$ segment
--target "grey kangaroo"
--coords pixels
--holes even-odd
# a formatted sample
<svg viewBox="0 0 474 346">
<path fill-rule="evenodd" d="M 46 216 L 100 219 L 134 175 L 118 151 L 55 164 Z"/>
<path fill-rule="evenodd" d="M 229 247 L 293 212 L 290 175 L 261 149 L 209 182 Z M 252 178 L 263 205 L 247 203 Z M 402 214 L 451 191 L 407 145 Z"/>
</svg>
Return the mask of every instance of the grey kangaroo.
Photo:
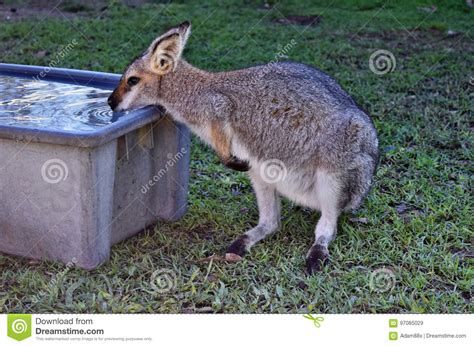
<svg viewBox="0 0 474 346">
<path fill-rule="evenodd" d="M 113 111 L 129 110 L 149 105 L 163 105 L 174 120 L 185 124 L 216 151 L 223 164 L 235 170 L 248 171 L 257 199 L 259 211 L 259 222 L 256 226 L 240 236 L 230 246 L 227 252 L 242 256 L 256 243 L 276 231 L 280 224 L 280 195 L 301 205 L 320 211 L 321 215 L 315 230 L 315 241 L 305 257 L 309 274 L 320 270 L 329 257 L 328 245 L 335 238 L 338 218 L 342 212 L 357 209 L 369 191 L 378 159 L 378 141 L 376 131 L 370 118 L 334 80 L 326 74 L 310 66 L 291 62 L 279 62 L 235 71 L 214 73 L 200 70 L 180 58 L 191 31 L 191 23 L 185 22 L 155 39 L 146 51 L 126 68 L 118 86 L 109 97 L 108 102 Z"/>
</svg>

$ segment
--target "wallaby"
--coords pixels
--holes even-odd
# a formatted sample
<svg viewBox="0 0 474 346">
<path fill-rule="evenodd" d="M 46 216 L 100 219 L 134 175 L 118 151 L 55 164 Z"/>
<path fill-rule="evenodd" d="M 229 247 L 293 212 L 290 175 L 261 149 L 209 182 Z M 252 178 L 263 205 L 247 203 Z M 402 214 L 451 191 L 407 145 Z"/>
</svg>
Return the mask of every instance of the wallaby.
<svg viewBox="0 0 474 346">
<path fill-rule="evenodd" d="M 258 225 L 239 237 L 230 246 L 227 252 L 243 256 L 254 244 L 278 230 L 280 222 L 280 194 L 303 206 L 321 211 L 321 216 L 315 230 L 315 241 L 306 256 L 308 271 L 312 273 L 320 270 L 329 256 L 328 245 L 336 235 L 338 217 L 341 212 L 356 209 L 368 193 L 378 159 L 378 141 L 375 128 L 369 116 L 361 110 L 346 92 L 328 75 L 310 66 L 291 62 L 279 62 L 235 71 L 214 73 L 204 71 L 192 66 L 180 57 L 190 34 L 191 26 L 189 22 L 185 22 L 155 39 L 145 52 L 127 67 L 117 87 L 107 101 L 114 111 L 128 110 L 150 105 L 163 105 L 174 120 L 185 124 L 215 150 L 223 163 L 236 170 L 248 171 L 257 199 L 259 214 Z"/>
</svg>

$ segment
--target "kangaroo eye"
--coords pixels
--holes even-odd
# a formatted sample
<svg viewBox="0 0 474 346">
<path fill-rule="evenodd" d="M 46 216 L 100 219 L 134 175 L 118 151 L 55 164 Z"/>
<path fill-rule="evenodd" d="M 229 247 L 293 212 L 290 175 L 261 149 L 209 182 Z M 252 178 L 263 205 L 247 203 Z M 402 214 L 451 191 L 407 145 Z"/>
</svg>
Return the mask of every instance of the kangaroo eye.
<svg viewBox="0 0 474 346">
<path fill-rule="evenodd" d="M 137 84 L 140 80 L 140 78 L 136 77 L 131 77 L 127 80 L 127 84 L 130 86 L 133 86 Z"/>
</svg>

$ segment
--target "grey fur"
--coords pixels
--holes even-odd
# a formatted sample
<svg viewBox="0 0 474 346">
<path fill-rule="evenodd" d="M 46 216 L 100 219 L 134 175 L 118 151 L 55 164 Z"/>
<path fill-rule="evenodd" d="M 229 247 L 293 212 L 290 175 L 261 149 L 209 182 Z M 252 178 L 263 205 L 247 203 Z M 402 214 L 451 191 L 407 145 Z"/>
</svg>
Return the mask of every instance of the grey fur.
<svg viewBox="0 0 474 346">
<path fill-rule="evenodd" d="M 330 76 L 310 66 L 292 62 L 274 63 L 235 71 L 212 73 L 197 69 L 181 59 L 181 52 L 189 34 L 190 26 L 183 24 L 159 37 L 144 54 L 129 66 L 123 77 L 124 81 L 131 76 L 141 76 L 142 82 L 132 88 L 133 97 L 127 96 L 127 92 L 114 91 L 111 97 L 117 109 L 141 107 L 152 103 L 164 105 L 174 119 L 187 125 L 204 140 L 219 151 L 210 131 L 211 125 L 215 123 L 230 143 L 230 153 L 222 153 L 221 157 L 233 156 L 250 165 L 250 176 L 259 200 L 260 223 L 237 241 L 245 241 L 247 250 L 256 242 L 276 230 L 279 224 L 279 206 L 277 193 L 288 197 L 296 202 L 321 211 L 322 215 L 317 227 L 315 244 L 308 254 L 308 265 L 310 272 L 321 268 L 314 255 L 327 252 L 321 250 L 321 246 L 326 247 L 335 236 L 337 219 L 341 212 L 359 207 L 370 188 L 378 157 L 378 142 L 375 129 L 370 118 Z M 280 160 L 289 174 L 283 182 L 269 183 L 260 177 L 262 166 L 267 160 Z M 176 57 L 166 68 L 168 72 L 161 73 L 155 64 L 161 53 L 154 53 L 156 42 L 165 41 L 172 49 L 165 54 L 167 58 L 179 47 Z"/>
</svg>

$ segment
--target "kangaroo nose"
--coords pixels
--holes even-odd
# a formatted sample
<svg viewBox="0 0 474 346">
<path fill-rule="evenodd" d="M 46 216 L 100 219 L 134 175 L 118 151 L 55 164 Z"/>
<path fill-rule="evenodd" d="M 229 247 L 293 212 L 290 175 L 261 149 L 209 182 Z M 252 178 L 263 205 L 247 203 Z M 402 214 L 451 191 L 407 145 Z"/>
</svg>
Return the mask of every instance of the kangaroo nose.
<svg viewBox="0 0 474 346">
<path fill-rule="evenodd" d="M 107 102 L 111 109 L 114 110 L 116 107 L 116 105 L 113 99 L 112 95 L 110 95 L 107 100 Z"/>
</svg>

